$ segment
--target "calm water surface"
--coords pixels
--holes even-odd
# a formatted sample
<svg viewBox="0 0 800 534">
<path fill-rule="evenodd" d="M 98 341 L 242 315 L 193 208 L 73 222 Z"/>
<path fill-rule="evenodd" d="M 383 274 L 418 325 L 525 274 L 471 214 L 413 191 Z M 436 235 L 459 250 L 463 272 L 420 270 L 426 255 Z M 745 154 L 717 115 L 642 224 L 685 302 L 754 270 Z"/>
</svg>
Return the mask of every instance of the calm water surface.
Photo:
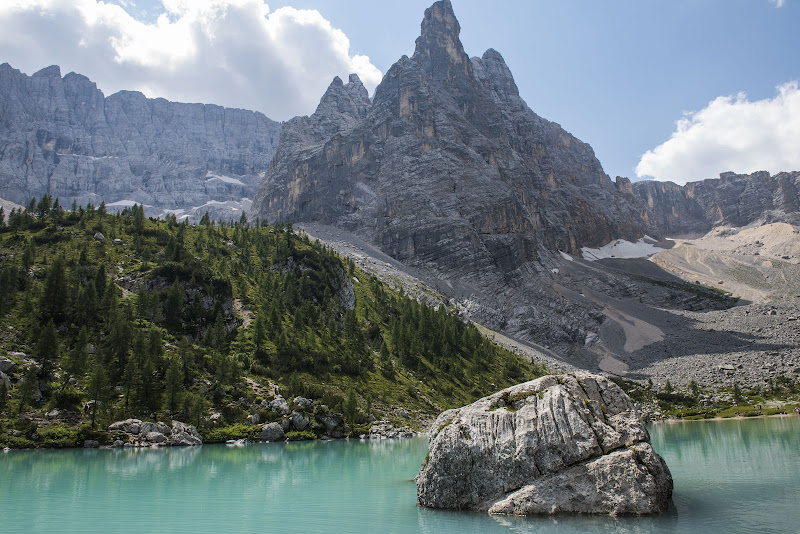
<svg viewBox="0 0 800 534">
<path fill-rule="evenodd" d="M 339 532 L 422 533 L 567 532 L 800 532 L 800 417 L 753 420 L 662 424 L 650 428 L 654 447 L 666 460 L 676 481 L 673 502 L 668 514 L 653 518 L 564 517 L 526 518 L 491 517 L 485 514 L 428 510 L 416 506 L 414 478 L 428 450 L 425 439 L 257 444 L 237 448 L 224 446 L 137 450 L 12 451 L 0 454 L 0 532 Z"/>
</svg>

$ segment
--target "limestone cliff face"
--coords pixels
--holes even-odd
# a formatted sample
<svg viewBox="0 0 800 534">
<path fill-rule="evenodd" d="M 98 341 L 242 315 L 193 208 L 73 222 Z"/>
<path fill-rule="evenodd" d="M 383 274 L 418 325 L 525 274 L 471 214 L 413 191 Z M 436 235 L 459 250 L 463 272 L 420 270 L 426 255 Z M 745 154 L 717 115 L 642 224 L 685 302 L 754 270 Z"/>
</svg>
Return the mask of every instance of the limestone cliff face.
<svg viewBox="0 0 800 534">
<path fill-rule="evenodd" d="M 800 172 L 783 172 L 773 176 L 763 171 L 747 175 L 741 175 L 733 173 L 722 173 L 719 178 L 687 183 L 684 187 L 670 182 L 646 181 L 633 183 L 633 190 L 646 204 L 654 222 L 665 234 L 676 235 L 707 232 L 714 226 L 722 225 L 742 227 L 757 222 L 787 222 L 800 223 Z"/>
<path fill-rule="evenodd" d="M 260 113 L 211 105 L 174 103 L 161 99 L 148 99 L 138 92 L 123 91 L 107 97 L 86 77 L 71 72 L 62 78 L 58 66 L 47 67 L 30 77 L 4 63 L 0 68 L 0 184 L 4 198 L 26 205 L 32 196 L 48 194 L 60 198 L 62 205 L 68 206 L 74 198 L 80 204 L 130 200 L 160 208 L 183 208 L 211 202 L 239 201 L 244 197 L 252 197 L 271 159 L 279 138 L 281 126 Z"/>
<path fill-rule="evenodd" d="M 335 78 L 313 115 L 288 122 L 272 165 L 253 204 L 257 214 L 272 221 L 321 222 L 354 231 L 397 259 L 459 277 L 479 271 L 504 277 L 539 258 L 542 251 L 566 250 L 576 252 L 580 246 L 604 243 L 615 237 L 634 238 L 655 230 L 643 219 L 644 205 L 636 196 L 625 194 L 605 175 L 590 146 L 532 112 L 520 97 L 509 69 L 498 52 L 489 49 L 481 58 L 468 58 L 459 39 L 460 28 L 448 0 L 437 2 L 426 11 L 413 57 L 402 57 L 385 75 L 370 104 L 357 76 L 344 85 Z"/>
<path fill-rule="evenodd" d="M 497 514 L 525 515 L 566 513 L 645 514 L 665 511 L 673 489 L 673 482 L 668 467 L 649 443 L 649 435 L 632 402 L 619 387 L 604 377 L 584 373 L 573 375 L 548 376 L 509 388 L 461 408 L 444 412 L 434 422 L 428 456 L 416 480 L 418 504 L 436 508 L 475 509 Z"/>
</svg>

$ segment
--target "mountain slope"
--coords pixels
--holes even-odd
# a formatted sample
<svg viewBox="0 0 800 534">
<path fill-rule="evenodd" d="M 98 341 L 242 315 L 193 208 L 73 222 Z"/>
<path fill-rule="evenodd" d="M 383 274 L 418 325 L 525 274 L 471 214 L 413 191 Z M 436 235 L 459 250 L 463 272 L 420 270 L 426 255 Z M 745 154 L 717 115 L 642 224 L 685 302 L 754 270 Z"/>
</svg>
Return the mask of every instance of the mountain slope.
<svg viewBox="0 0 800 534">
<path fill-rule="evenodd" d="M 90 416 L 77 407 L 98 399 L 100 429 L 115 419 L 171 417 L 200 426 L 203 436 L 244 437 L 225 433 L 243 429 L 257 435 L 260 430 L 247 416 L 283 421 L 291 429 L 288 411 L 282 415 L 266 408 L 276 393 L 319 401 L 306 409 L 311 436 L 333 431 L 313 419 L 330 411 L 342 413 L 349 430 L 339 426 L 337 433 L 363 433 L 369 415 L 420 427 L 442 410 L 469 402 L 502 387 L 543 373 L 541 369 L 484 338 L 477 329 L 443 306 L 436 310 L 413 301 L 288 226 L 249 225 L 246 220 L 218 225 L 206 220 L 200 225 L 145 219 L 138 205 L 113 216 L 92 209 L 69 213 L 54 209 L 16 214 L 12 224 L 0 229 L 0 446 L 41 446 L 43 430 L 89 423 Z M 16 441 L 8 429 L 19 430 L 25 437 Z"/>
</svg>

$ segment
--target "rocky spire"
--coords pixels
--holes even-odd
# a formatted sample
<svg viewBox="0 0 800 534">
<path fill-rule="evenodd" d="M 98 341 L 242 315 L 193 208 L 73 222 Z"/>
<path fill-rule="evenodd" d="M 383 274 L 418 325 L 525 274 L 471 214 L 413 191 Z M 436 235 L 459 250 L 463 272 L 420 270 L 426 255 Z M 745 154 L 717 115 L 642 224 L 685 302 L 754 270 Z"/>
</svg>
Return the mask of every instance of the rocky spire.
<svg viewBox="0 0 800 534">
<path fill-rule="evenodd" d="M 460 26 L 455 16 L 450 0 L 440 0 L 425 11 L 424 18 L 421 24 L 421 36 L 417 38 L 415 52 L 412 58 L 420 64 L 424 70 L 438 78 L 445 74 L 450 75 L 454 67 L 467 73 L 471 71 L 471 66 L 467 55 L 464 50 L 459 38 L 460 32 Z"/>
<path fill-rule="evenodd" d="M 519 91 L 512 74 L 505 62 L 501 54 L 490 47 L 483 55 L 480 59 L 476 58 L 471 59 L 477 77 L 486 85 L 495 91 L 502 100 L 506 101 L 519 98 Z"/>
<path fill-rule="evenodd" d="M 366 114 L 371 106 L 371 102 L 369 98 L 368 92 L 357 74 L 353 73 L 349 75 L 349 81 L 344 87 L 344 89 L 352 101 L 357 110 L 359 118 L 363 118 Z"/>
<path fill-rule="evenodd" d="M 355 74 L 351 74 L 347 85 L 344 85 L 341 79 L 337 75 L 332 81 L 322 98 L 315 112 L 315 115 L 331 116 L 332 114 L 343 115 L 353 119 L 359 119 L 364 117 L 371 104 L 368 97 L 368 94 L 359 77 Z"/>
</svg>

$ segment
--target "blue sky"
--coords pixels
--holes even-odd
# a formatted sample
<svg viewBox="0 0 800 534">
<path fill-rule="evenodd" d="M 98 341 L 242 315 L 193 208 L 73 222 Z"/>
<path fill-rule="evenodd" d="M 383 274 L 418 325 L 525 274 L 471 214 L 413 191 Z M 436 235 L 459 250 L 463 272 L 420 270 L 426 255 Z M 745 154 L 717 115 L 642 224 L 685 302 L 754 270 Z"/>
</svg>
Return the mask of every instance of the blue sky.
<svg viewBox="0 0 800 534">
<path fill-rule="evenodd" d="M 503 54 L 529 107 L 540 115 L 559 124 L 593 146 L 608 175 L 635 177 L 639 174 L 681 182 L 714 177 L 722 171 L 800 170 L 800 43 L 800 0 L 644 0 L 495 1 L 451 0 L 462 29 L 461 39 L 469 55 L 480 55 L 490 46 Z M 223 105 L 259 109 L 277 121 L 312 112 L 332 76 L 358 70 L 370 90 L 401 54 L 412 54 L 424 10 L 432 0 L 403 2 L 287 0 L 115 0 L 123 10 L 112 10 L 94 0 L 3 0 L 0 4 L 0 23 L 10 30 L 0 37 L 0 59 L 29 74 L 52 63 L 61 64 L 63 73 L 74 70 L 90 77 L 107 94 L 126 88 L 173 100 L 213 102 Z"/>
</svg>

